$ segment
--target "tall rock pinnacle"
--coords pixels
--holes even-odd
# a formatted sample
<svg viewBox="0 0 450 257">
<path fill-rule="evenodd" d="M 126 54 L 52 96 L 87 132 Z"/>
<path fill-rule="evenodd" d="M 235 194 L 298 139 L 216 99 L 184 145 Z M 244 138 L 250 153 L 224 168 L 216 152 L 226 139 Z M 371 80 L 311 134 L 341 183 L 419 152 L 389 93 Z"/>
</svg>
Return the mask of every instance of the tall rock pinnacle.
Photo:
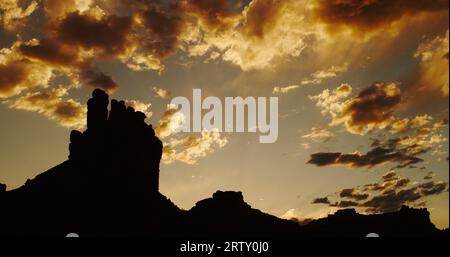
<svg viewBox="0 0 450 257">
<path fill-rule="evenodd" d="M 162 155 L 163 143 L 156 137 L 152 126 L 145 123 L 145 113 L 135 111 L 132 107 L 126 107 L 124 101 L 111 100 L 111 109 L 108 114 L 109 97 L 104 91 L 97 89 L 93 91 L 92 98 L 88 100 L 87 129 L 84 133 L 76 130 L 71 132 L 69 149 L 70 153 L 69 160 L 80 165 L 89 165 L 88 170 L 95 173 L 98 169 L 99 174 L 88 174 L 93 178 L 109 182 L 111 186 L 124 187 L 128 190 L 140 192 L 145 191 L 158 192 L 159 178 L 159 166 Z"/>
</svg>

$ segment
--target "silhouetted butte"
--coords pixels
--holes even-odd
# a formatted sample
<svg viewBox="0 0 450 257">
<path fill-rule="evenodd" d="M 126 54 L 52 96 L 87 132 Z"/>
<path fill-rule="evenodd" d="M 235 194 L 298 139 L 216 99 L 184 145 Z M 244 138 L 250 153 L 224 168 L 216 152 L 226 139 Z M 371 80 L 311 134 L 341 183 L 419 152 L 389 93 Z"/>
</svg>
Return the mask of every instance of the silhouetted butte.
<svg viewBox="0 0 450 257">
<path fill-rule="evenodd" d="M 7 192 L 5 184 L 0 184 L 0 236 L 64 236 L 72 231 L 82 236 L 290 236 L 364 236 L 370 232 L 378 233 L 382 236 L 405 236 L 440 235 L 444 234 L 431 223 L 427 209 L 413 209 L 404 207 L 398 212 L 376 215 L 361 215 L 352 210 L 342 210 L 325 218 L 312 221 L 307 225 L 302 226 L 297 222 L 278 218 L 253 208 L 245 202 L 241 192 L 226 192 L 218 191 L 210 198 L 199 201 L 190 211 L 180 209 L 159 192 L 159 167 L 164 145 L 156 136 L 152 126 L 145 123 L 145 115 L 125 105 L 124 101 L 109 100 L 109 96 L 102 90 L 96 89 L 88 101 L 87 128 L 84 132 L 74 130 L 70 134 L 69 159 L 28 181 L 23 186 Z"/>
</svg>

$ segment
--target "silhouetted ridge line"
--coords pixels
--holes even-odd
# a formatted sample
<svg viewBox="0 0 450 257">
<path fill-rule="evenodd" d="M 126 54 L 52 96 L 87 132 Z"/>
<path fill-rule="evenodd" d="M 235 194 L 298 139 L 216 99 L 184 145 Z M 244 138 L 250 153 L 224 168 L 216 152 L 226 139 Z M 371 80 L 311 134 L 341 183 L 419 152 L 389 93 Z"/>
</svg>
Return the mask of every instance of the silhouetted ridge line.
<svg viewBox="0 0 450 257">
<path fill-rule="evenodd" d="M 145 123 L 145 114 L 125 106 L 124 101 L 112 100 L 108 112 L 109 96 L 103 91 L 96 88 L 88 102 L 87 128 L 85 132 L 75 131 L 70 132 L 69 159 L 28 181 L 22 186 L 14 190 L 6 191 L 6 185 L 0 183 L 0 236 L 20 236 L 27 235 L 50 236 L 64 236 L 69 233 L 74 232 L 82 236 L 256 236 L 364 236 L 372 231 L 383 236 L 433 236 L 448 235 L 448 229 L 443 232 L 435 228 L 426 209 L 415 209 L 404 207 L 398 212 L 376 215 L 360 215 L 354 209 L 341 210 L 325 218 L 314 220 L 302 226 L 296 221 L 281 219 L 254 209 L 244 201 L 244 197 L 241 192 L 226 192 L 218 191 L 210 198 L 199 201 L 190 211 L 180 209 L 159 192 L 159 166 L 162 155 L 163 143 L 156 137 L 152 126 Z"/>
</svg>

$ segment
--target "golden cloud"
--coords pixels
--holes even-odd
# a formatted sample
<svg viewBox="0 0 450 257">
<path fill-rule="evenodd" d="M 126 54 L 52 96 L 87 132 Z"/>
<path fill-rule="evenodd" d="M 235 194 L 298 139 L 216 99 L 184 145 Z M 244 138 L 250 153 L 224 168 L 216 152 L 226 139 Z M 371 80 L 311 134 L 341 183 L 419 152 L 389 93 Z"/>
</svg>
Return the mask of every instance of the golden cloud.
<svg viewBox="0 0 450 257">
<path fill-rule="evenodd" d="M 184 0 L 184 7 L 187 13 L 192 15 L 196 17 L 200 20 L 200 25 L 207 28 L 211 31 L 215 31 L 222 32 L 230 28 L 234 25 L 235 21 L 239 14 L 236 10 L 239 6 L 238 4 L 234 4 L 230 1 L 226 0 L 208 1 L 210 0 Z"/>
<path fill-rule="evenodd" d="M 280 19 L 279 19 L 283 12 L 285 7 L 289 1 L 277 0 L 253 0 L 244 11 L 245 21 L 244 26 L 244 30 L 247 35 L 251 37 L 256 37 L 260 39 L 264 38 L 270 32 L 276 28 Z"/>
<path fill-rule="evenodd" d="M 14 44 L 16 48 L 14 61 L 0 61 L 0 73 L 7 75 L 0 77 L 0 97 L 8 97 L 19 93 L 30 87 L 47 87 L 54 73 L 71 79 L 72 86 L 83 84 L 112 91 L 119 86 L 112 77 L 101 72 L 95 65 L 100 60 L 119 60 L 132 70 L 138 71 L 151 70 L 162 74 L 165 70 L 163 59 L 179 51 L 189 57 L 203 56 L 208 61 L 225 61 L 237 66 L 243 70 L 266 69 L 299 57 L 307 50 L 308 56 L 314 56 L 315 72 L 298 84 L 316 84 L 354 67 L 356 62 L 360 65 L 377 55 L 385 55 L 395 39 L 406 37 L 409 32 L 403 30 L 417 23 L 425 24 L 437 14 L 448 13 L 448 1 L 422 1 L 412 4 L 404 4 L 406 0 L 344 1 L 252 0 L 244 7 L 243 2 L 219 0 L 214 2 L 202 0 L 159 1 L 44 0 L 39 8 L 32 0 L 25 7 L 20 1 L 2 0 L 0 7 L 0 22 L 14 30 L 21 27 L 35 10 L 43 7 L 45 24 L 39 30 L 43 37 L 23 42 L 20 36 Z M 448 35 L 423 42 L 414 54 L 420 61 L 422 79 L 420 85 L 440 89 L 444 94 L 448 93 L 448 61 Z M 323 108 L 333 113 L 335 124 L 344 124 L 352 133 L 363 134 L 375 128 L 381 128 L 397 122 L 392 130 L 399 131 L 413 121 L 389 120 L 391 110 L 383 109 L 386 113 L 376 118 L 376 112 L 368 113 L 369 123 L 357 110 L 358 99 L 353 99 L 353 106 L 348 102 L 327 100 L 333 104 Z M 328 92 L 330 97 L 345 98 L 346 92 Z M 345 28 L 333 32 L 327 28 L 329 24 L 341 25 Z M 355 29 L 372 32 L 359 37 L 350 32 Z M 274 92 L 286 92 L 293 87 L 278 87 Z M 393 27 L 392 33 L 385 33 Z"/>
<path fill-rule="evenodd" d="M 277 0 L 265 1 L 260 1 L 254 0 L 247 6 L 242 11 L 237 17 L 233 16 L 233 20 L 228 25 L 229 29 L 223 30 L 218 33 L 207 26 L 202 26 L 202 23 L 192 23 L 186 27 L 186 31 L 182 36 L 182 41 L 187 45 L 183 48 L 192 56 L 201 56 L 206 55 L 213 51 L 224 60 L 238 66 L 244 70 L 262 69 L 272 66 L 277 58 L 290 57 L 298 57 L 306 45 L 305 40 L 310 32 L 309 27 L 304 26 L 302 13 L 304 9 L 305 3 L 301 1 L 294 1 L 290 0 L 282 1 Z"/>
<path fill-rule="evenodd" d="M 20 43 L 16 43 L 10 48 L 6 48 L 0 49 L 0 98 L 10 97 L 18 94 L 28 89 L 38 87 L 47 87 L 49 82 L 53 76 L 53 71 L 50 67 L 39 65 L 24 58 L 18 50 Z"/>
<path fill-rule="evenodd" d="M 172 93 L 170 91 L 160 88 L 153 87 L 153 91 L 154 91 L 156 95 L 162 99 L 169 99 L 172 95 Z"/>
<path fill-rule="evenodd" d="M 325 129 L 316 128 L 312 128 L 310 133 L 307 134 L 302 136 L 302 138 L 310 139 L 315 142 L 323 142 L 328 140 L 334 136 L 335 135 L 331 132 Z"/>
<path fill-rule="evenodd" d="M 19 49 L 22 55 L 30 60 L 44 63 L 54 67 L 63 67 L 72 65 L 78 61 L 78 51 L 72 46 L 68 45 L 64 45 L 53 39 L 49 39 L 45 38 L 40 40 L 34 39 L 24 43 L 20 45 Z"/>
<path fill-rule="evenodd" d="M 198 137 L 179 133 L 178 129 L 182 126 L 185 121 L 185 118 L 183 114 L 177 110 L 175 106 L 168 105 L 163 115 L 155 129 L 155 132 L 158 137 L 165 139 L 165 144 L 163 150 L 163 162 L 169 164 L 175 161 L 179 161 L 188 164 L 196 164 L 198 158 L 204 157 L 208 154 L 213 153 L 216 149 L 224 147 L 229 142 L 226 138 L 221 136 L 220 132 L 203 130 Z"/>
<path fill-rule="evenodd" d="M 361 91 L 356 97 L 345 102 L 342 112 L 338 118 L 334 121 L 334 124 L 344 123 L 349 131 L 356 134 L 364 134 L 375 128 L 386 128 L 391 122 L 395 108 L 401 101 L 401 92 L 397 85 L 393 83 L 389 84 L 379 83 L 375 83 L 375 84 Z"/>
<path fill-rule="evenodd" d="M 296 89 L 299 88 L 299 85 L 289 85 L 291 86 L 281 87 L 274 87 L 272 93 L 275 94 L 284 94 L 288 93 L 288 92 Z"/>
<path fill-rule="evenodd" d="M 352 93 L 352 87 L 348 84 L 342 84 L 334 90 L 327 89 L 323 90 L 320 94 L 313 96 L 308 97 L 313 101 L 316 102 L 316 106 L 320 108 L 322 115 L 331 115 L 332 118 L 335 119 L 342 113 L 344 105 L 343 103 L 346 98 Z"/>
<path fill-rule="evenodd" d="M 322 93 L 309 97 L 312 101 L 316 102 L 316 106 L 320 108 L 322 115 L 328 115 L 332 118 L 330 126 L 344 125 L 349 133 L 363 135 L 376 129 L 389 129 L 394 133 L 404 132 L 411 128 L 416 128 L 428 124 L 431 119 L 429 115 L 418 116 L 411 120 L 407 119 L 399 119 L 394 114 L 402 100 L 402 94 L 398 85 L 394 83 L 386 83 L 377 82 L 371 86 L 363 89 L 355 96 L 349 99 L 348 98 L 352 90 L 350 85 L 344 84 L 332 91 L 325 89 Z"/>
<path fill-rule="evenodd" d="M 388 129 L 393 133 L 401 133 L 406 132 L 411 129 L 418 128 L 420 128 L 430 123 L 432 119 L 433 118 L 429 115 L 427 114 L 423 114 L 425 115 L 417 116 L 411 120 L 407 118 L 401 119 L 397 119 L 390 124 Z"/>
<path fill-rule="evenodd" d="M 19 0 L 0 0 L 0 25 L 7 31 L 15 31 L 20 28 L 24 27 L 28 17 L 37 9 L 38 5 L 38 1 L 30 1 L 27 6 L 22 6 Z"/>
<path fill-rule="evenodd" d="M 137 111 L 141 112 L 145 114 L 147 119 L 148 118 L 151 117 L 153 113 L 150 110 L 151 104 L 149 103 L 147 104 L 143 102 L 136 100 L 125 100 L 125 105 L 129 107 L 131 107 L 136 111 Z"/>
<path fill-rule="evenodd" d="M 158 126 L 154 129 L 156 134 L 159 138 L 163 138 L 168 137 L 177 132 L 178 128 L 180 128 L 185 121 L 185 119 L 184 115 L 180 112 L 178 112 L 178 110 L 175 106 L 169 105 L 168 105 L 162 117 L 159 122 Z"/>
<path fill-rule="evenodd" d="M 421 43 L 418 48 L 414 56 L 420 60 L 420 77 L 418 83 L 422 90 L 440 90 L 444 96 L 448 96 L 449 92 L 449 61 L 448 57 L 449 53 L 449 32 L 448 29 L 444 37 L 437 37 L 432 40 Z"/>
<path fill-rule="evenodd" d="M 221 148 L 225 146 L 228 142 L 226 138 L 222 137 L 219 132 L 212 131 L 208 131 L 204 130 L 199 137 L 190 136 L 184 137 L 180 139 L 173 139 L 169 141 L 165 145 L 163 151 L 163 162 L 167 164 L 176 161 L 180 161 L 191 165 L 197 163 L 197 159 L 206 156 L 206 155 L 214 152 L 216 148 Z"/>
<path fill-rule="evenodd" d="M 332 78 L 337 76 L 338 73 L 341 73 L 347 71 L 348 67 L 348 63 L 345 64 L 340 66 L 333 66 L 327 69 L 323 70 L 319 70 L 315 72 L 311 75 L 311 78 L 301 81 L 302 86 L 303 85 L 314 84 L 318 84 L 322 83 L 322 81 L 328 78 Z"/>
<path fill-rule="evenodd" d="M 433 1 L 425 0 L 418 0 L 414 1 L 404 0 L 378 0 L 368 1 L 352 0 L 338 1 L 318 0 L 314 10 L 319 19 L 334 28 L 339 27 L 339 25 L 346 26 L 359 31 L 368 31 L 382 27 L 387 27 L 392 23 L 406 16 L 411 16 L 418 15 L 422 13 L 430 13 L 444 11 L 448 12 L 449 4 L 448 0 L 437 0 Z"/>
<path fill-rule="evenodd" d="M 28 93 L 14 100 L 9 106 L 11 108 L 42 113 L 50 119 L 58 121 L 63 126 L 80 128 L 85 126 L 85 119 L 86 108 L 87 107 L 72 99 L 63 99 L 63 97 L 67 95 L 67 90 L 62 88 L 56 88 L 50 91 L 44 92 Z"/>
</svg>

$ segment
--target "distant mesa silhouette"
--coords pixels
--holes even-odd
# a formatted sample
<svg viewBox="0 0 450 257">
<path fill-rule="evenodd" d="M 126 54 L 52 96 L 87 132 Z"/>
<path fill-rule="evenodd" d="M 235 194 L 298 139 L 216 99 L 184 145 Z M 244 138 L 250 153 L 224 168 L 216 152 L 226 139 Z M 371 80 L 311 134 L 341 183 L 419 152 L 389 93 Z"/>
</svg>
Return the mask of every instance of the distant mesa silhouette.
<svg viewBox="0 0 450 257">
<path fill-rule="evenodd" d="M 156 137 L 152 126 L 145 123 L 146 115 L 126 106 L 124 101 L 109 100 L 108 94 L 96 88 L 88 102 L 87 129 L 83 132 L 73 130 L 70 134 L 69 155 L 68 160 L 29 180 L 23 186 L 7 192 L 5 184 L 0 184 L 0 236 L 59 236 L 64 237 L 69 233 L 75 233 L 80 236 L 235 236 L 295 236 L 351 236 L 364 237 L 369 233 L 376 233 L 382 237 L 391 236 L 437 236 L 448 235 L 448 230 L 441 231 L 432 224 L 427 210 L 404 207 L 397 212 L 377 215 L 360 215 L 353 209 L 342 210 L 325 218 L 314 220 L 305 225 L 300 225 L 297 221 L 281 219 L 254 209 L 245 202 L 241 192 L 226 192 L 218 191 L 210 198 L 199 201 L 191 210 L 182 210 L 159 192 L 159 167 L 164 144 Z"/>
</svg>

